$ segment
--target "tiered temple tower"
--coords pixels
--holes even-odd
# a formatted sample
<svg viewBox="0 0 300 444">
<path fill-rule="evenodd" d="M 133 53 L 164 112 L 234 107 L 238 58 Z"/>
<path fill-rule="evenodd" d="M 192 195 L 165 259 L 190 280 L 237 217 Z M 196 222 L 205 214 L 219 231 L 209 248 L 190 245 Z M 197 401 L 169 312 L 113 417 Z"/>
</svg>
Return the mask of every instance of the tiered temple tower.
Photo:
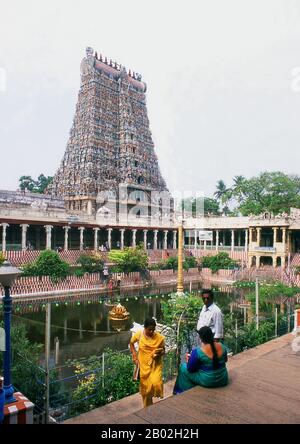
<svg viewBox="0 0 300 444">
<path fill-rule="evenodd" d="M 141 75 L 128 71 L 121 65 L 98 56 L 91 47 L 86 49 L 86 55 L 81 64 L 81 83 L 75 115 L 65 153 L 60 167 L 54 177 L 53 182 L 47 190 L 49 194 L 64 197 L 69 210 L 87 211 L 90 215 L 99 209 L 97 198 L 99 192 L 107 192 L 110 198 L 119 202 L 121 198 L 119 194 L 120 186 L 125 188 L 127 200 L 133 192 L 149 195 L 153 190 L 161 192 L 168 192 L 165 181 L 161 175 L 149 127 L 146 103 L 146 85 L 141 79 Z M 122 202 L 125 197 L 122 191 Z"/>
</svg>

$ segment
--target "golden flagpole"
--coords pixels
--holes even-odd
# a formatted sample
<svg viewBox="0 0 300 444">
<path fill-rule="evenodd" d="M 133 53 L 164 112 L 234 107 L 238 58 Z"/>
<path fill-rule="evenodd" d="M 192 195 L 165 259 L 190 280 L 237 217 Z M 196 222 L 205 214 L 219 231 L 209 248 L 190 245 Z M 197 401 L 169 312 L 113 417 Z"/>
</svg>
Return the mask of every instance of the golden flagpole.
<svg viewBox="0 0 300 444">
<path fill-rule="evenodd" d="M 178 264 L 177 285 L 177 294 L 180 295 L 184 294 L 183 289 L 183 238 L 183 222 L 181 222 L 179 227 L 178 228 Z"/>
</svg>

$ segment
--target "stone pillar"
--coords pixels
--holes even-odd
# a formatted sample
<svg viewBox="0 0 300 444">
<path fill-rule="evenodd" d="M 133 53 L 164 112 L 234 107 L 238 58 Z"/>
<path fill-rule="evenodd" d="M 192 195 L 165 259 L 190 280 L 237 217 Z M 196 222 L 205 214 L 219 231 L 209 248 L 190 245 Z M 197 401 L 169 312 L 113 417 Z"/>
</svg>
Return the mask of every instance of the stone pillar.
<svg viewBox="0 0 300 444">
<path fill-rule="evenodd" d="M 110 250 L 111 248 L 111 238 L 112 228 L 109 228 L 107 229 L 108 233 L 108 246 Z"/>
<path fill-rule="evenodd" d="M 273 227 L 273 246 L 274 248 L 277 240 L 277 229 L 278 229 L 277 227 Z"/>
<path fill-rule="evenodd" d="M 2 251 L 5 252 L 6 250 L 6 230 L 9 225 L 10 224 L 4 223 L 3 223 L 1 224 L 2 228 Z"/>
<path fill-rule="evenodd" d="M 281 258 L 281 268 L 285 268 L 286 262 L 286 258 L 287 257 L 283 256 Z"/>
<path fill-rule="evenodd" d="M 289 230 L 287 234 L 288 234 L 288 253 L 291 253 L 292 251 L 292 240 L 291 238 L 292 234 L 290 230 Z"/>
<path fill-rule="evenodd" d="M 272 264 L 273 268 L 276 268 L 277 257 L 274 255 L 272 257 Z"/>
<path fill-rule="evenodd" d="M 216 230 L 216 250 L 218 253 L 219 247 L 219 230 Z"/>
<path fill-rule="evenodd" d="M 67 340 L 67 318 L 65 318 L 64 321 L 64 341 L 66 344 Z"/>
<path fill-rule="evenodd" d="M 28 224 L 21 224 L 20 226 L 22 229 L 22 251 L 25 251 L 26 250 L 27 238 L 27 230 L 29 226 Z"/>
<path fill-rule="evenodd" d="M 238 231 L 238 245 L 240 248 L 241 244 L 241 231 Z"/>
<path fill-rule="evenodd" d="M 207 248 L 207 242 L 208 241 L 204 240 L 204 250 L 208 249 Z"/>
<path fill-rule="evenodd" d="M 194 248 L 196 251 L 197 247 L 197 230 L 194 230 Z"/>
<path fill-rule="evenodd" d="M 256 268 L 259 268 L 260 266 L 260 256 L 258 255 L 256 255 Z"/>
<path fill-rule="evenodd" d="M 282 244 L 283 250 L 285 253 L 286 245 L 286 228 L 284 228 L 286 227 L 282 228 Z"/>
<path fill-rule="evenodd" d="M 94 232 L 94 250 L 97 251 L 98 251 L 98 233 L 100 229 L 98 228 L 93 228 Z"/>
<path fill-rule="evenodd" d="M 144 249 L 147 250 L 147 234 L 148 230 L 144 229 L 143 231 L 144 235 Z"/>
<path fill-rule="evenodd" d="M 136 235 L 137 229 L 132 229 L 132 247 L 136 247 Z"/>
<path fill-rule="evenodd" d="M 261 235 L 261 229 L 259 226 L 257 229 L 257 246 L 260 247 Z"/>
<path fill-rule="evenodd" d="M 46 225 L 44 226 L 46 230 L 46 249 L 51 249 L 51 234 L 53 226 L 49 225 Z"/>
<path fill-rule="evenodd" d="M 164 230 L 164 236 L 163 249 L 167 249 L 167 240 L 168 230 Z"/>
<path fill-rule="evenodd" d="M 248 249 L 248 231 L 249 230 L 245 229 L 245 249 L 246 253 Z"/>
<path fill-rule="evenodd" d="M 88 200 L 87 205 L 87 213 L 88 215 L 92 215 L 92 201 L 90 200 Z"/>
<path fill-rule="evenodd" d="M 83 250 L 84 248 L 84 243 L 83 234 L 85 227 L 80 227 L 78 228 L 80 232 L 80 250 Z"/>
<path fill-rule="evenodd" d="M 120 239 L 120 247 L 123 251 L 124 247 L 124 237 L 125 229 L 120 229 L 121 238 Z"/>
<path fill-rule="evenodd" d="M 68 251 L 68 234 L 70 227 L 68 226 L 64 226 L 63 229 L 65 230 L 64 237 L 64 251 Z"/>
<path fill-rule="evenodd" d="M 173 232 L 173 249 L 175 249 L 176 251 L 177 247 L 177 232 L 175 229 Z"/>
<path fill-rule="evenodd" d="M 83 321 L 79 320 L 79 339 L 83 339 L 82 322 Z"/>
<path fill-rule="evenodd" d="M 249 242 L 251 245 L 252 241 L 252 234 L 253 228 L 249 228 Z"/>
<path fill-rule="evenodd" d="M 154 230 L 154 250 L 157 250 L 157 242 L 158 230 Z"/>
<path fill-rule="evenodd" d="M 234 246 L 235 236 L 235 232 L 232 228 L 231 233 L 231 251 L 234 251 Z"/>
</svg>

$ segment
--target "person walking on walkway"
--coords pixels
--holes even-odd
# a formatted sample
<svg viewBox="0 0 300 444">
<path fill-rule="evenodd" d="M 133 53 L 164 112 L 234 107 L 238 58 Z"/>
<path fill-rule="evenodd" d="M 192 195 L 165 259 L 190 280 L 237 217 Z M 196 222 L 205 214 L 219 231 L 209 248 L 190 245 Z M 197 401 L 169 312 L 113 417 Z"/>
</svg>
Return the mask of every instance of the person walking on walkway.
<svg viewBox="0 0 300 444">
<path fill-rule="evenodd" d="M 226 366 L 227 358 L 227 351 L 225 346 L 221 343 L 215 342 L 212 329 L 204 325 L 198 332 L 201 343 L 202 344 L 192 351 L 191 355 L 187 355 L 187 362 L 182 364 L 180 366 L 173 393 L 175 395 L 187 390 L 198 385 L 206 387 L 219 387 L 227 385 L 228 381 L 228 374 Z"/>
<path fill-rule="evenodd" d="M 207 289 L 203 289 L 201 293 L 204 304 L 199 317 L 197 325 L 197 332 L 204 326 L 210 327 L 214 336 L 214 339 L 216 342 L 223 338 L 223 315 L 220 309 L 214 302 L 214 295 L 212 290 Z"/>
<path fill-rule="evenodd" d="M 140 385 L 139 390 L 143 400 L 144 407 L 147 407 L 153 404 L 153 397 L 163 398 L 163 390 L 162 367 L 163 366 L 162 357 L 165 352 L 165 339 L 163 335 L 155 331 L 156 325 L 155 319 L 151 318 L 147 318 L 144 323 L 144 328 L 136 332 L 132 337 L 130 341 L 130 350 L 132 354 L 132 359 L 135 364 L 139 364 L 140 374 Z M 138 351 L 133 345 L 138 342 Z"/>
</svg>

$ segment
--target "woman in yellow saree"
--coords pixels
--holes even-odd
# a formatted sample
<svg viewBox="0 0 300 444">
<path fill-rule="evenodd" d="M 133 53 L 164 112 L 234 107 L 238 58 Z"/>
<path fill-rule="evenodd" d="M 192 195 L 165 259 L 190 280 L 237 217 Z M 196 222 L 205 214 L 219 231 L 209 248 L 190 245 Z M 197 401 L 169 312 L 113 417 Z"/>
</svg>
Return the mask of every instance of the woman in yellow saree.
<svg viewBox="0 0 300 444">
<path fill-rule="evenodd" d="M 144 329 L 137 332 L 133 335 L 130 341 L 130 350 L 132 354 L 133 361 L 136 365 L 138 361 L 140 368 L 140 393 L 142 397 L 144 407 L 146 407 L 153 404 L 153 397 L 163 398 L 162 357 L 165 351 L 165 338 L 159 333 L 155 331 L 156 323 L 153 318 L 147 318 L 144 323 Z M 137 353 L 134 345 L 137 341 L 139 345 Z"/>
</svg>

